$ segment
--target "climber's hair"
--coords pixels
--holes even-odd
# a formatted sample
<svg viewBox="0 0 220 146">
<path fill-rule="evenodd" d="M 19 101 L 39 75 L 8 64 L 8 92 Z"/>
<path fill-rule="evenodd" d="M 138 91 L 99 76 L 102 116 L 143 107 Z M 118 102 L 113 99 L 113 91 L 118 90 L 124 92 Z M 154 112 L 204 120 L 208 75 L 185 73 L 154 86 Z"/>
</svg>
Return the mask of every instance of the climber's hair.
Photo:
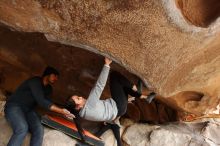
<svg viewBox="0 0 220 146">
<path fill-rule="evenodd" d="M 75 109 L 76 111 L 76 105 L 75 101 L 71 98 L 73 96 L 69 96 L 66 101 L 66 106 L 67 106 L 72 109 Z"/>
</svg>

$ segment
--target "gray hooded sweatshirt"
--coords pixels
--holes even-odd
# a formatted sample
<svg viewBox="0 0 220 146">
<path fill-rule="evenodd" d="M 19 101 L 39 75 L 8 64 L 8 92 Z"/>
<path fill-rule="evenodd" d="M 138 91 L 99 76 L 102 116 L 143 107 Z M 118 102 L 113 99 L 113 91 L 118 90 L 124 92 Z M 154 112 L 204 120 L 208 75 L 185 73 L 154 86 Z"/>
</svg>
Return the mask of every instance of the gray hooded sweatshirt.
<svg viewBox="0 0 220 146">
<path fill-rule="evenodd" d="M 118 111 L 115 101 L 111 98 L 104 100 L 100 100 L 100 97 L 106 84 L 110 68 L 109 66 L 105 65 L 104 66 L 95 85 L 92 89 L 86 102 L 84 107 L 81 109 L 79 115 L 83 118 L 92 121 L 111 121 L 115 119 L 117 115 Z"/>
</svg>

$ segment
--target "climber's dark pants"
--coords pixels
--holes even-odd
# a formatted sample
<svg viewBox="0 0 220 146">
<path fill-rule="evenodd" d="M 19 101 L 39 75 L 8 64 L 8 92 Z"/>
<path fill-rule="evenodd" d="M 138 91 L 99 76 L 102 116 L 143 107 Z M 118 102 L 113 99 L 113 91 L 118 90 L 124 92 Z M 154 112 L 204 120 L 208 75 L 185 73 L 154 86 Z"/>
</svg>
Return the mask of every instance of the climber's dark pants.
<svg viewBox="0 0 220 146">
<path fill-rule="evenodd" d="M 141 94 L 137 92 L 132 90 L 133 85 L 129 80 L 119 73 L 114 71 L 110 73 L 110 89 L 111 95 L 113 99 L 116 103 L 118 111 L 117 117 L 122 116 L 126 113 L 128 101 L 128 95 L 130 95 L 134 97 L 140 97 L 141 95 Z M 117 145 L 120 146 L 122 146 L 122 143 L 120 137 L 120 129 L 119 125 L 115 124 L 111 124 L 109 123 L 103 127 L 97 134 L 99 136 L 100 136 L 107 130 L 111 128 L 117 141 Z"/>
<path fill-rule="evenodd" d="M 140 97 L 141 95 L 141 94 L 137 92 L 132 90 L 133 84 L 126 78 L 121 74 L 115 71 L 114 71 L 110 73 L 110 90 L 112 98 L 116 103 L 118 110 L 118 116 L 122 116 L 126 113 L 128 101 L 128 95 L 130 95 L 134 97 Z"/>
</svg>

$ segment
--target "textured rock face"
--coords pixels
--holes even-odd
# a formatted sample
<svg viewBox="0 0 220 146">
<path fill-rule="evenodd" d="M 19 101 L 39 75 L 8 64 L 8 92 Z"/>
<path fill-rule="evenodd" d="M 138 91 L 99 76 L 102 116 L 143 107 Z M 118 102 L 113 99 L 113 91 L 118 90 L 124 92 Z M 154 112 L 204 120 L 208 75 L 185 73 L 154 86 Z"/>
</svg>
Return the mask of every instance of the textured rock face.
<svg viewBox="0 0 220 146">
<path fill-rule="evenodd" d="M 32 74 L 36 74 L 43 70 L 44 64 L 51 64 L 59 68 L 66 78 L 59 83 L 57 93 L 58 97 L 72 93 L 88 93 L 83 91 L 79 88 L 85 84 L 91 87 L 91 82 L 81 83 L 85 78 L 74 72 L 78 70 L 77 66 L 84 68 L 79 74 L 93 74 L 91 70 L 97 69 L 94 74 L 96 77 L 101 66 L 100 60 L 95 57 L 87 58 L 88 64 L 78 66 L 78 62 L 85 62 L 83 58 L 79 60 L 69 59 L 78 56 L 78 52 L 70 46 L 74 46 L 100 54 L 108 56 L 121 65 L 144 80 L 153 89 L 165 98 L 157 97 L 162 101 L 176 109 L 193 113 L 200 115 L 207 113 L 207 109 L 215 109 L 219 103 L 220 58 L 219 27 L 219 2 L 215 0 L 207 2 L 204 0 L 198 0 L 191 2 L 182 0 L 154 0 L 118 1 L 114 0 L 108 1 L 101 0 L 97 1 L 69 1 L 67 0 L 59 1 L 27 0 L 0 0 L 0 23 L 15 30 L 29 32 L 41 32 L 42 34 L 32 33 L 32 39 L 22 34 L 23 37 L 13 38 L 11 44 L 5 40 L 7 37 L 7 30 L 1 29 L 1 66 L 3 74 L 0 81 L 4 83 L 3 87 L 12 90 L 24 79 Z M 56 45 L 41 41 L 45 35 L 48 40 L 59 42 L 66 45 L 55 44 Z M 86 51 L 80 50 L 80 56 L 88 55 Z M 98 67 L 89 65 L 92 60 Z M 68 87 L 68 91 L 61 88 L 65 85 Z M 73 80 L 76 84 L 74 85 L 70 84 Z M 9 43 L 9 46 L 5 46 L 5 42 Z M 200 97 L 200 91 L 204 96 Z M 93 76 L 88 78 L 93 80 Z M 187 96 L 189 91 L 193 91 Z M 202 28 L 197 26 L 207 27 Z M 19 79 L 14 76 L 19 76 Z"/>
<path fill-rule="evenodd" d="M 220 128 L 218 122 L 214 120 L 209 120 L 211 121 L 202 122 L 202 121 L 194 123 L 175 123 L 167 125 L 156 126 L 152 126 L 140 124 L 136 124 L 129 127 L 123 136 L 123 140 L 130 146 L 143 146 L 147 145 L 154 146 L 154 145 L 161 146 L 167 145 L 172 146 L 182 146 L 184 145 L 197 146 L 201 145 L 206 146 L 215 146 L 219 145 L 219 140 L 216 138 L 220 136 L 216 132 Z"/>
</svg>

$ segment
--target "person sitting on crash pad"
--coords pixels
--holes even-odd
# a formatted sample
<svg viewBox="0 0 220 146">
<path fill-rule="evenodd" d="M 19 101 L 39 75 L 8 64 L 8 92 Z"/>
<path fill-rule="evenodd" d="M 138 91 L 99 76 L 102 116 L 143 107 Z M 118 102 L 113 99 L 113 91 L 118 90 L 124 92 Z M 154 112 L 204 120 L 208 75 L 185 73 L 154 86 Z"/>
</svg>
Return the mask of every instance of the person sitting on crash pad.
<svg viewBox="0 0 220 146">
<path fill-rule="evenodd" d="M 39 117 L 35 111 L 36 104 L 44 108 L 61 114 L 65 116 L 71 118 L 76 117 L 67 110 L 68 109 L 58 107 L 50 101 L 47 97 L 51 95 L 52 91 L 52 87 L 51 85 L 55 83 L 58 79 L 59 72 L 55 68 L 51 67 L 47 67 L 44 71 L 42 77 L 38 76 L 30 78 L 23 82 L 9 98 L 6 102 L 5 109 L 5 116 L 7 120 L 11 126 L 13 130 L 13 134 L 8 142 L 7 146 L 21 146 L 26 135 L 29 130 L 31 134 L 30 146 L 41 146 L 42 144 L 44 131 Z"/>
<path fill-rule="evenodd" d="M 110 69 L 110 65 L 112 61 L 111 59 L 105 58 L 105 63 L 103 68 L 94 87 L 92 89 L 87 99 L 83 97 L 75 95 L 71 96 L 68 101 L 68 105 L 78 111 L 80 117 L 91 121 L 101 121 L 105 122 L 110 125 L 111 128 L 114 134 L 117 141 L 118 146 L 122 146 L 122 143 L 120 137 L 120 125 L 113 121 L 118 121 L 118 119 L 126 113 L 128 101 L 128 95 L 144 99 L 149 103 L 153 100 L 156 94 L 153 92 L 148 95 L 143 95 L 138 92 L 137 89 L 136 85 L 132 84 L 129 80 L 119 73 L 113 70 L 110 74 L 110 90 L 112 98 L 104 99 L 106 100 L 101 100 L 100 97 L 103 91 L 107 81 Z"/>
</svg>

